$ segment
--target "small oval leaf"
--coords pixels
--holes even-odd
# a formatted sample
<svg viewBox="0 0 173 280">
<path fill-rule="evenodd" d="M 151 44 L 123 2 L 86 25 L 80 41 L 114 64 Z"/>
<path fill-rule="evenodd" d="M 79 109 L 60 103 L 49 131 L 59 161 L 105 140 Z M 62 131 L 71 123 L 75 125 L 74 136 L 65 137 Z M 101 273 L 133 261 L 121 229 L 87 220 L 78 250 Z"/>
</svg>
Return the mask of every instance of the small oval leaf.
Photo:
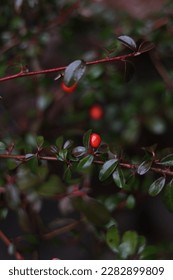
<svg viewBox="0 0 173 280">
<path fill-rule="evenodd" d="M 75 83 L 79 81 L 85 73 L 86 69 L 86 63 L 82 60 L 75 60 L 66 67 L 64 74 L 64 82 L 66 86 L 71 86 Z"/>
<path fill-rule="evenodd" d="M 107 179 L 113 172 L 116 168 L 118 164 L 118 160 L 116 159 L 112 159 L 107 161 L 103 164 L 103 165 L 99 173 L 99 177 L 100 181 L 103 181 Z"/>
<path fill-rule="evenodd" d="M 122 242 L 119 247 L 120 254 L 123 259 L 125 259 L 129 256 L 135 254 L 137 248 L 138 242 L 138 236 L 136 232 L 137 231 L 131 231 L 129 230 L 124 233 L 122 238 Z"/>
<path fill-rule="evenodd" d="M 158 195 L 161 191 L 163 188 L 165 184 L 166 179 L 164 178 L 166 177 L 159 177 L 158 179 L 153 182 L 149 188 L 149 192 L 148 190 L 149 195 L 154 196 Z"/>
<path fill-rule="evenodd" d="M 64 143 L 63 148 L 64 149 L 68 149 L 73 145 L 73 141 L 72 140 L 68 140 Z"/>
<path fill-rule="evenodd" d="M 123 36 L 119 36 L 117 39 L 123 44 L 127 47 L 133 50 L 134 52 L 137 48 L 135 41 L 130 37 L 126 35 L 121 35 Z"/>
<path fill-rule="evenodd" d="M 106 241 L 108 245 L 111 249 L 114 252 L 118 252 L 118 248 L 120 240 L 120 237 L 119 232 L 116 226 L 114 225 L 112 226 L 111 226 L 108 230 L 106 234 Z"/>
<path fill-rule="evenodd" d="M 168 155 L 161 160 L 160 164 L 168 166 L 173 166 L 173 154 L 169 154 L 171 155 Z"/>
<path fill-rule="evenodd" d="M 163 201 L 168 210 L 173 213 L 173 178 L 165 187 L 163 195 Z"/>
<path fill-rule="evenodd" d="M 94 156 L 92 155 L 87 155 L 87 156 L 80 160 L 80 161 L 77 167 L 79 171 L 82 170 L 86 169 L 90 167 L 94 159 Z"/>
<path fill-rule="evenodd" d="M 124 175 L 121 169 L 117 168 L 113 173 L 112 176 L 115 183 L 119 188 L 123 188 L 125 184 L 125 180 Z"/>
<path fill-rule="evenodd" d="M 143 175 L 149 171 L 151 167 L 152 163 L 151 161 L 145 161 L 143 162 L 139 165 L 137 169 L 137 173 L 140 175 Z"/>
<path fill-rule="evenodd" d="M 83 136 L 83 144 L 87 149 L 89 147 L 90 143 L 90 136 L 92 132 L 92 129 L 91 129 L 87 131 L 86 131 Z"/>
<path fill-rule="evenodd" d="M 86 153 L 86 148 L 83 146 L 79 146 L 75 147 L 72 151 L 72 153 L 75 157 L 79 157 L 82 156 Z"/>
</svg>

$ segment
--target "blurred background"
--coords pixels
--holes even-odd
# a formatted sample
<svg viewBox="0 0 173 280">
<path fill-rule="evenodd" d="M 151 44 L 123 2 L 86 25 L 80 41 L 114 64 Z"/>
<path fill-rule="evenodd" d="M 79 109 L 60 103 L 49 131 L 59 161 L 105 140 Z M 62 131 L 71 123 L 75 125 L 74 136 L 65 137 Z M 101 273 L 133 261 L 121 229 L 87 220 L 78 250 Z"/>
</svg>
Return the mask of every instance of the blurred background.
<svg viewBox="0 0 173 280">
<path fill-rule="evenodd" d="M 35 137 L 42 134 L 49 145 L 53 145 L 58 137 L 63 135 L 65 139 L 72 139 L 76 145 L 80 145 L 83 133 L 90 129 L 100 134 L 104 142 L 108 143 L 112 150 L 134 161 L 142 157 L 144 153 L 141 147 L 157 144 L 158 151 L 172 151 L 173 135 L 173 70 L 172 66 L 173 58 L 173 1 L 159 0 L 152 1 L 138 0 L 113 0 L 95 0 L 91 1 L 59 0 L 42 1 L 36 0 L 1 1 L 0 14 L 0 77 L 7 76 L 23 71 L 34 71 L 68 65 L 74 60 L 81 59 L 88 61 L 124 54 L 130 52 L 115 38 L 124 34 L 132 37 L 138 45 L 143 41 L 152 41 L 155 45 L 155 49 L 122 63 L 118 62 L 89 66 L 85 75 L 71 95 L 62 89 L 62 79 L 55 80 L 57 73 L 20 78 L 0 83 L 0 141 L 6 144 L 10 150 L 15 146 L 15 154 L 22 154 L 36 148 Z M 68 224 L 80 214 L 70 210 L 69 202 L 65 199 L 52 199 L 46 194 L 41 196 L 32 189 L 41 182 L 36 180 L 38 169 L 33 165 L 28 163 L 16 170 L 14 161 L 0 159 L 0 185 L 2 189 L 5 185 L 14 184 L 15 188 L 6 195 L 1 189 L 0 196 L 0 229 L 9 237 L 13 245 L 9 249 L 0 239 L 0 259 L 13 259 L 16 248 L 27 258 L 50 259 L 54 257 L 62 259 L 114 259 L 115 255 L 104 242 L 101 234 L 88 225 L 84 227 L 80 224 L 73 229 L 52 238 L 42 240 L 38 238 L 37 228 L 39 224 L 52 228 L 60 227 Z M 115 209 L 112 213 L 112 217 L 116 220 L 121 234 L 127 230 L 135 230 L 146 238 L 149 247 L 144 258 L 172 259 L 173 255 L 173 215 L 165 208 L 161 196 L 152 198 L 145 194 L 145 190 L 152 180 L 152 175 L 135 181 L 133 189 L 139 191 L 135 197 L 135 202 L 132 208 Z M 117 188 L 113 182 L 99 183 L 97 171 L 95 171 L 84 180 L 89 181 L 90 195 L 108 204 L 112 203 L 111 198 L 117 195 Z M 56 178 L 57 182 L 61 181 L 63 188 L 71 188 L 62 179 L 62 164 L 55 162 L 48 162 L 43 164 L 43 170 L 38 172 L 47 172 L 50 180 L 44 177 L 44 187 L 47 181 L 51 184 L 51 178 Z M 27 189 L 27 199 L 33 206 L 30 216 L 25 207 L 20 208 L 16 201 Z M 91 113 L 91 108 L 95 105 L 102 109 L 101 117 L 95 119 Z M 35 220 L 32 213 L 37 213 Z M 10 203 L 14 198 L 14 204 Z"/>
</svg>

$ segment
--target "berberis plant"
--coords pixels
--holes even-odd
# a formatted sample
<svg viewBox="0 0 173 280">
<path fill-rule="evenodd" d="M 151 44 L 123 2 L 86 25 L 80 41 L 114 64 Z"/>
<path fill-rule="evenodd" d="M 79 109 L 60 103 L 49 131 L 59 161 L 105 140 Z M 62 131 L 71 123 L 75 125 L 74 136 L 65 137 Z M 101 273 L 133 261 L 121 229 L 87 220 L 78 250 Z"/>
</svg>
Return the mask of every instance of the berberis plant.
<svg viewBox="0 0 173 280">
<path fill-rule="evenodd" d="M 164 86 L 168 92 L 172 90 L 172 85 L 168 75 L 159 58 L 158 38 L 151 35 L 152 29 L 143 35 L 145 24 L 141 22 L 134 32 L 136 40 L 128 35 L 112 35 L 112 39 L 107 40 L 111 33 L 109 20 L 103 16 L 103 23 L 102 37 L 107 41 L 99 59 L 94 52 L 85 49 L 83 55 L 80 48 L 72 53 L 75 48 L 73 38 L 76 42 L 81 37 L 81 45 L 85 47 L 85 40 L 90 32 L 87 20 L 94 26 L 97 13 L 93 11 L 93 17 L 86 19 L 87 8 L 78 1 L 70 1 L 64 5 L 53 1 L 44 4 L 15 1 L 15 15 L 10 22 L 10 31 L 4 31 L 5 23 L 1 30 L 4 56 L 1 60 L 1 69 L 0 85 L 2 85 L 2 104 L 6 104 L 5 93 L 10 95 L 9 103 L 14 106 L 14 112 L 9 104 L 7 111 L 14 116 L 15 122 L 7 129 L 7 124 L 11 123 L 6 114 L 2 123 L 0 147 L 0 238 L 3 249 L 0 258 L 32 259 L 71 258 L 96 258 L 135 259 L 168 258 L 173 254 L 172 243 L 161 242 L 161 237 L 155 238 L 157 230 L 152 231 L 151 220 L 144 216 L 148 211 L 145 207 L 159 197 L 168 211 L 173 213 L 173 154 L 170 148 L 159 150 L 154 142 L 166 130 L 162 115 L 169 120 L 169 128 L 171 121 L 171 96 L 163 95 Z M 54 49 L 54 45 L 48 45 L 52 33 L 58 41 L 64 38 L 65 44 L 61 43 L 59 49 L 71 62 L 61 66 L 40 70 L 41 65 L 46 65 L 46 57 L 55 65 L 50 52 L 44 54 L 45 61 L 39 62 L 41 50 L 45 46 Z M 15 57 L 17 51 L 21 51 L 21 55 L 27 61 L 29 66 L 22 64 L 18 72 L 10 75 L 4 65 L 7 61 Z M 153 19 L 153 28 L 160 32 L 160 24 L 164 26 L 168 23 Z M 38 16 L 44 16 L 47 26 L 45 30 L 42 19 L 39 26 L 35 25 Z M 3 7 L 8 20 L 11 15 L 11 11 L 5 3 Z M 134 69 L 139 66 L 144 68 L 131 79 Z M 79 15 L 67 21 L 77 8 Z M 56 6 L 60 11 L 57 17 L 53 12 Z M 86 30 L 85 39 L 81 33 L 80 27 Z M 55 36 L 58 25 L 60 38 Z M 56 62 L 63 61 L 60 53 Z M 25 90 L 24 97 L 26 101 L 20 98 Z M 166 9 L 165 18 L 170 17 Z M 169 38 L 167 34 L 167 45 L 169 49 Z M 151 68 L 151 61 L 157 70 Z M 159 97 L 151 95 L 153 91 Z M 72 37 L 69 27 L 74 32 Z M 158 98 L 162 100 L 158 105 Z"/>
</svg>

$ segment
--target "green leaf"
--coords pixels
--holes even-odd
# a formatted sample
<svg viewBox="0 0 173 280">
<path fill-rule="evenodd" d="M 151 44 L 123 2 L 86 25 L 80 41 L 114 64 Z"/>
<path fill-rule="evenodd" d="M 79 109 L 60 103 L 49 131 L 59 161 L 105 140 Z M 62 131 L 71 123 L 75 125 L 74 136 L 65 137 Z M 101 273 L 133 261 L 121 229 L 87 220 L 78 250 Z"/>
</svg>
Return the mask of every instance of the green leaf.
<svg viewBox="0 0 173 280">
<path fill-rule="evenodd" d="M 56 145 L 58 149 L 62 149 L 64 139 L 63 136 L 59 136 L 56 140 Z"/>
<path fill-rule="evenodd" d="M 165 184 L 165 177 L 159 177 L 158 179 L 153 182 L 149 188 L 149 195 L 154 196 L 158 195 L 161 191 L 163 188 Z"/>
<path fill-rule="evenodd" d="M 124 259 L 125 259 L 134 254 L 135 254 L 137 248 L 138 240 L 138 236 L 136 232 L 137 231 L 126 231 L 123 236 L 122 238 L 122 242 L 119 247 L 120 256 Z"/>
<path fill-rule="evenodd" d="M 64 82 L 66 86 L 71 86 L 75 83 L 79 81 L 85 73 L 86 69 L 86 63 L 82 60 L 75 60 L 66 67 L 64 74 Z"/>
<path fill-rule="evenodd" d="M 87 155 L 87 156 L 80 160 L 77 167 L 80 172 L 81 169 L 81 171 L 86 169 L 90 167 L 94 159 L 94 156 L 92 155 Z"/>
<path fill-rule="evenodd" d="M 90 144 L 90 136 L 92 132 L 91 128 L 90 130 L 89 130 L 86 132 L 85 133 L 83 136 L 83 145 L 87 148 L 89 148 Z"/>
<path fill-rule="evenodd" d="M 74 197 L 72 200 L 72 202 L 75 208 L 83 213 L 86 217 L 89 222 L 97 226 L 101 226 L 106 224 L 109 222 L 110 218 L 110 214 L 106 207 L 101 203 L 95 199 L 88 197 L 83 198 L 79 197 Z"/>
<path fill-rule="evenodd" d="M 67 168 L 66 169 L 64 173 L 63 179 L 67 182 L 70 182 L 72 177 L 72 174 L 70 168 L 69 167 Z"/>
<path fill-rule="evenodd" d="M 111 249 L 114 252 L 118 252 L 118 248 L 120 240 L 119 232 L 116 226 L 114 225 L 112 225 L 108 230 L 106 234 L 106 241 L 108 245 Z"/>
<path fill-rule="evenodd" d="M 44 137 L 42 136 L 37 136 L 36 140 L 37 144 L 38 147 L 42 147 L 42 146 L 44 143 Z"/>
<path fill-rule="evenodd" d="M 68 140 L 64 143 L 63 148 L 63 149 L 67 149 L 71 148 L 72 144 L 73 146 L 73 141 L 72 140 Z"/>
<path fill-rule="evenodd" d="M 123 44 L 127 47 L 133 50 L 134 52 L 137 48 L 135 41 L 130 37 L 126 35 L 121 35 L 123 36 L 119 36 L 117 39 Z"/>
<path fill-rule="evenodd" d="M 151 167 L 152 163 L 151 161 L 145 161 L 143 162 L 139 165 L 137 169 L 137 173 L 140 175 L 143 175 L 149 171 Z"/>
<path fill-rule="evenodd" d="M 9 184 L 6 186 L 6 190 L 5 197 L 9 208 L 10 208 L 14 210 L 15 210 L 19 207 L 20 203 L 21 202 L 19 189 L 15 186 L 17 185 Z"/>
<path fill-rule="evenodd" d="M 115 183 L 119 188 L 123 188 L 125 184 L 125 180 L 124 175 L 121 169 L 119 168 L 118 168 L 113 172 L 112 176 Z"/>
<path fill-rule="evenodd" d="M 133 209 L 135 205 L 135 199 L 133 195 L 129 195 L 126 201 L 126 207 L 130 209 Z"/>
<path fill-rule="evenodd" d="M 5 150 L 6 149 L 6 145 L 2 142 L 0 142 L 0 150 Z"/>
<path fill-rule="evenodd" d="M 51 175 L 47 182 L 43 183 L 37 190 L 37 193 L 42 196 L 46 197 L 50 197 L 54 195 L 55 194 L 61 193 L 64 192 L 64 187 L 59 177 L 55 175 Z"/>
<path fill-rule="evenodd" d="M 113 172 L 116 168 L 118 164 L 118 159 L 113 159 L 106 161 L 103 165 L 99 173 L 99 177 L 100 181 L 103 181 L 107 179 Z"/>
<path fill-rule="evenodd" d="M 168 155 L 161 160 L 160 164 L 168 166 L 173 166 L 173 154 L 170 154 Z"/>
<path fill-rule="evenodd" d="M 163 195 L 163 201 L 168 210 L 173 213 L 173 178 L 165 187 Z"/>
<path fill-rule="evenodd" d="M 76 157 L 80 157 L 84 155 L 86 152 L 87 151 L 85 147 L 83 146 L 79 146 L 75 147 L 72 151 L 72 154 Z"/>
<path fill-rule="evenodd" d="M 60 149 L 58 156 L 57 154 L 57 159 L 61 161 L 66 161 L 67 155 L 68 154 L 68 150 L 66 149 L 62 149 L 61 151 Z"/>
</svg>

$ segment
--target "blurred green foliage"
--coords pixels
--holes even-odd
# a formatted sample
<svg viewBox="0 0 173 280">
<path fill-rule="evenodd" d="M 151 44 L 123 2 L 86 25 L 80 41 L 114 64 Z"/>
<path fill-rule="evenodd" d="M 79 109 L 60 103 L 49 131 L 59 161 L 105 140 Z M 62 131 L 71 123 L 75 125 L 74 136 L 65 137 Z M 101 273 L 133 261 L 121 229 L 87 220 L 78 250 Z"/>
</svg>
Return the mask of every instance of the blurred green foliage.
<svg viewBox="0 0 173 280">
<path fill-rule="evenodd" d="M 63 91 L 61 87 L 62 77 L 55 79 L 57 74 L 41 75 L 11 80 L 0 84 L 0 112 L 1 116 L 0 135 L 0 229 L 7 234 L 14 247 L 11 251 L 4 248 L 0 254 L 0 259 L 15 258 L 15 251 L 19 251 L 27 259 L 33 258 L 48 259 L 55 257 L 67 259 L 109 259 L 160 259 L 173 257 L 173 229 L 165 228 L 163 222 L 153 215 L 158 211 L 157 216 L 161 215 L 163 206 L 173 213 L 171 176 L 160 175 L 151 171 L 151 166 L 159 168 L 167 167 L 171 172 L 172 160 L 172 143 L 173 139 L 172 126 L 173 117 L 172 108 L 173 99 L 172 38 L 173 5 L 170 1 L 159 11 L 141 19 L 132 17 L 127 10 L 113 8 L 102 1 L 62 1 L 18 0 L 14 1 L 2 1 L 0 12 L 0 77 L 6 76 L 22 71 L 34 71 L 69 65 L 74 61 L 90 61 L 130 53 L 129 49 L 124 47 L 116 38 L 121 35 L 127 35 L 133 38 L 138 46 L 144 41 L 149 41 L 155 44 L 155 49 L 125 61 L 93 65 L 87 67 L 86 72 L 73 93 L 69 94 Z M 102 136 L 102 145 L 94 152 L 90 150 L 89 141 L 91 130 Z M 101 105 L 104 112 L 102 119 L 96 120 L 91 118 L 89 111 L 93 104 Z M 172 215 L 166 209 L 161 219 L 172 221 Z M 132 168 L 123 168 L 129 161 L 133 165 L 138 165 L 137 172 Z M 14 158 L 2 158 L 6 154 L 13 154 Z M 156 198 L 156 208 L 150 208 Z M 163 201 L 159 194 L 163 192 Z"/>
</svg>

